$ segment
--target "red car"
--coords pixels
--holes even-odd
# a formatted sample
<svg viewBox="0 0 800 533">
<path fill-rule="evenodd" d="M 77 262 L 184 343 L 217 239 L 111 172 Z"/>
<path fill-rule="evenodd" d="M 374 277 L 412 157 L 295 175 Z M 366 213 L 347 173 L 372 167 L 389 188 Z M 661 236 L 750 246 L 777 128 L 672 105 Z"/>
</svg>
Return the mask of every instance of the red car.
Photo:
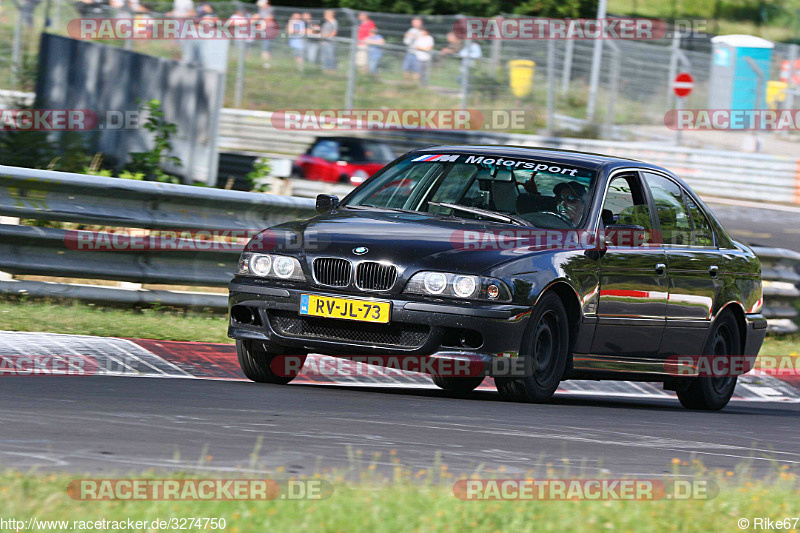
<svg viewBox="0 0 800 533">
<path fill-rule="evenodd" d="M 293 165 L 292 172 L 293 177 L 319 181 L 348 183 L 357 186 L 396 157 L 390 146 L 385 142 L 353 137 L 321 137 L 316 139 L 306 153 L 298 157 Z"/>
</svg>

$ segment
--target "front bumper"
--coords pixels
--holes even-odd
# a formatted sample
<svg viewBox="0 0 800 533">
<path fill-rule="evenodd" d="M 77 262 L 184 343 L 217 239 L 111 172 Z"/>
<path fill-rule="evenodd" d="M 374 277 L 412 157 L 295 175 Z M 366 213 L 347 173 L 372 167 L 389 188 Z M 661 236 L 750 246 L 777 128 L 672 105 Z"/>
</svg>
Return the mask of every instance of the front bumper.
<svg viewBox="0 0 800 533">
<path fill-rule="evenodd" d="M 507 304 L 489 304 L 469 302 L 437 302 L 407 299 L 399 295 L 356 294 L 305 287 L 304 288 L 255 283 L 237 278 L 229 286 L 229 321 L 228 336 L 235 339 L 263 342 L 265 349 L 273 353 L 310 352 L 336 356 L 391 355 L 417 355 L 457 359 L 466 358 L 490 362 L 498 357 L 518 355 L 531 308 Z M 336 319 L 316 319 L 316 324 L 325 323 L 319 330 L 336 332 L 327 338 L 317 331 L 313 337 L 296 333 L 285 325 L 288 321 L 296 324 L 309 318 L 298 315 L 301 294 L 390 301 L 392 305 L 389 325 L 379 325 Z M 469 347 L 453 345 L 454 334 L 461 330 L 479 333 L 482 343 Z M 233 319 L 231 311 L 234 306 L 244 306 L 252 310 L 256 319 L 254 324 L 244 324 Z M 407 329 L 415 331 L 413 337 L 382 334 L 386 332 L 401 332 Z M 347 328 L 347 334 L 358 338 L 343 339 L 337 336 L 338 328 Z M 391 343 L 384 340 L 412 337 L 416 342 Z"/>
</svg>

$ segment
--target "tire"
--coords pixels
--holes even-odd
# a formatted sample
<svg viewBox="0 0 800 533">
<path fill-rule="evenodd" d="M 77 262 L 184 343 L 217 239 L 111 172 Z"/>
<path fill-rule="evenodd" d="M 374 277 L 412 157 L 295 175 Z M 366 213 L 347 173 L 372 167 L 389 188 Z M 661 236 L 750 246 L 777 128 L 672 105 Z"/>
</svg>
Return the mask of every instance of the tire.
<svg viewBox="0 0 800 533">
<path fill-rule="evenodd" d="M 727 405 L 734 391 L 738 376 L 721 376 L 719 377 L 700 377 L 692 378 L 688 387 L 677 391 L 677 395 L 680 402 L 686 409 L 701 410 L 720 410 Z M 714 323 L 706 345 L 703 354 L 709 356 L 726 356 L 741 355 L 741 340 L 739 327 L 733 315 L 726 311 Z"/>
<path fill-rule="evenodd" d="M 255 382 L 277 384 L 286 384 L 292 381 L 299 373 L 306 359 L 306 355 L 286 356 L 274 354 L 261 350 L 256 350 L 251 341 L 236 340 L 236 346 L 237 356 L 240 367 L 247 378 Z M 299 357 L 301 361 L 292 361 L 292 370 L 285 373 L 276 373 L 284 361 L 283 357 Z"/>
<path fill-rule="evenodd" d="M 467 393 L 472 391 L 480 385 L 484 380 L 483 376 L 457 377 L 453 377 L 431 376 L 434 383 L 443 390 L 459 393 Z"/>
<path fill-rule="evenodd" d="M 341 174 L 339 178 L 339 182 L 345 184 L 351 184 L 350 177 L 346 174 Z"/>
<path fill-rule="evenodd" d="M 290 177 L 293 179 L 305 179 L 305 174 L 302 168 L 300 167 L 293 166 L 291 172 Z"/>
<path fill-rule="evenodd" d="M 567 315 L 563 303 L 556 293 L 550 292 L 542 297 L 535 307 L 523 338 L 520 354 L 524 361 L 525 376 L 509 378 L 494 378 L 502 399 L 509 401 L 536 403 L 547 401 L 553 396 L 563 376 L 568 356 L 569 344 L 569 327 Z"/>
</svg>

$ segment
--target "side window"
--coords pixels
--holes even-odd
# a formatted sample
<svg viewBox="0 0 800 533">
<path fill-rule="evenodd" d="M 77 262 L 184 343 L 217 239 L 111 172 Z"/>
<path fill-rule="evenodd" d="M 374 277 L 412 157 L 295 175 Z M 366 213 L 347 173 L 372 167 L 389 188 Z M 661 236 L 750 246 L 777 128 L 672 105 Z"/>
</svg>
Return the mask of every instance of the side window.
<svg viewBox="0 0 800 533">
<path fill-rule="evenodd" d="M 665 245 L 692 245 L 692 235 L 690 217 L 683 201 L 681 188 L 671 180 L 655 174 L 645 173 L 645 177 L 653 198 L 661 228 L 661 237 Z"/>
<path fill-rule="evenodd" d="M 693 231 L 693 235 L 692 244 L 697 246 L 710 247 L 715 246 L 714 235 L 707 218 L 700 208 L 689 195 L 684 194 L 684 199 L 690 213 Z"/>
<path fill-rule="evenodd" d="M 639 186 L 638 180 L 632 176 L 621 176 L 613 178 L 609 185 L 604 201 L 601 216 L 604 227 L 613 224 L 642 226 L 646 230 L 652 229 L 650 214 L 648 206 Z"/>
<path fill-rule="evenodd" d="M 320 158 L 329 161 L 338 161 L 340 156 L 338 142 L 331 140 L 321 140 L 311 149 L 310 154 L 311 156 Z"/>
</svg>

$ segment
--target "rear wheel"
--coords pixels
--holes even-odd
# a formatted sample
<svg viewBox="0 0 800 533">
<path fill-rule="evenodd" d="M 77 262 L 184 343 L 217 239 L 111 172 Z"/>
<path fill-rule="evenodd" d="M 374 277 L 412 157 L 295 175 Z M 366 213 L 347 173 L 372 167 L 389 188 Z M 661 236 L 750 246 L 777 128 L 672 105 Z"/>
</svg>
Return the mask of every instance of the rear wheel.
<svg viewBox="0 0 800 533">
<path fill-rule="evenodd" d="M 447 391 L 460 393 L 464 393 L 472 391 L 480 385 L 484 379 L 482 376 L 460 377 L 453 377 L 431 376 L 434 383 L 439 387 Z"/>
<path fill-rule="evenodd" d="M 542 402 L 550 399 L 555 392 L 562 378 L 568 357 L 569 335 L 568 318 L 562 301 L 555 293 L 551 292 L 544 295 L 535 307 L 522 343 L 520 354 L 524 363 L 524 376 L 511 378 L 494 378 L 501 398 L 508 401 L 529 402 Z"/>
<path fill-rule="evenodd" d="M 709 376 L 692 378 L 689 387 L 677 391 L 678 398 L 683 406 L 689 409 L 706 410 L 719 410 L 727 405 L 734 391 L 737 381 L 737 376 Z M 722 357 L 740 355 L 741 347 L 739 326 L 731 313 L 726 312 L 717 319 L 711 331 L 708 342 L 704 350 L 704 355 L 712 357 Z M 726 369 L 732 365 L 724 365 Z"/>
<path fill-rule="evenodd" d="M 256 348 L 257 344 L 251 341 L 237 340 L 236 345 L 237 356 L 240 367 L 247 378 L 253 381 L 261 383 L 286 384 L 292 381 L 299 373 L 306 359 L 306 355 L 278 355 Z"/>
</svg>

